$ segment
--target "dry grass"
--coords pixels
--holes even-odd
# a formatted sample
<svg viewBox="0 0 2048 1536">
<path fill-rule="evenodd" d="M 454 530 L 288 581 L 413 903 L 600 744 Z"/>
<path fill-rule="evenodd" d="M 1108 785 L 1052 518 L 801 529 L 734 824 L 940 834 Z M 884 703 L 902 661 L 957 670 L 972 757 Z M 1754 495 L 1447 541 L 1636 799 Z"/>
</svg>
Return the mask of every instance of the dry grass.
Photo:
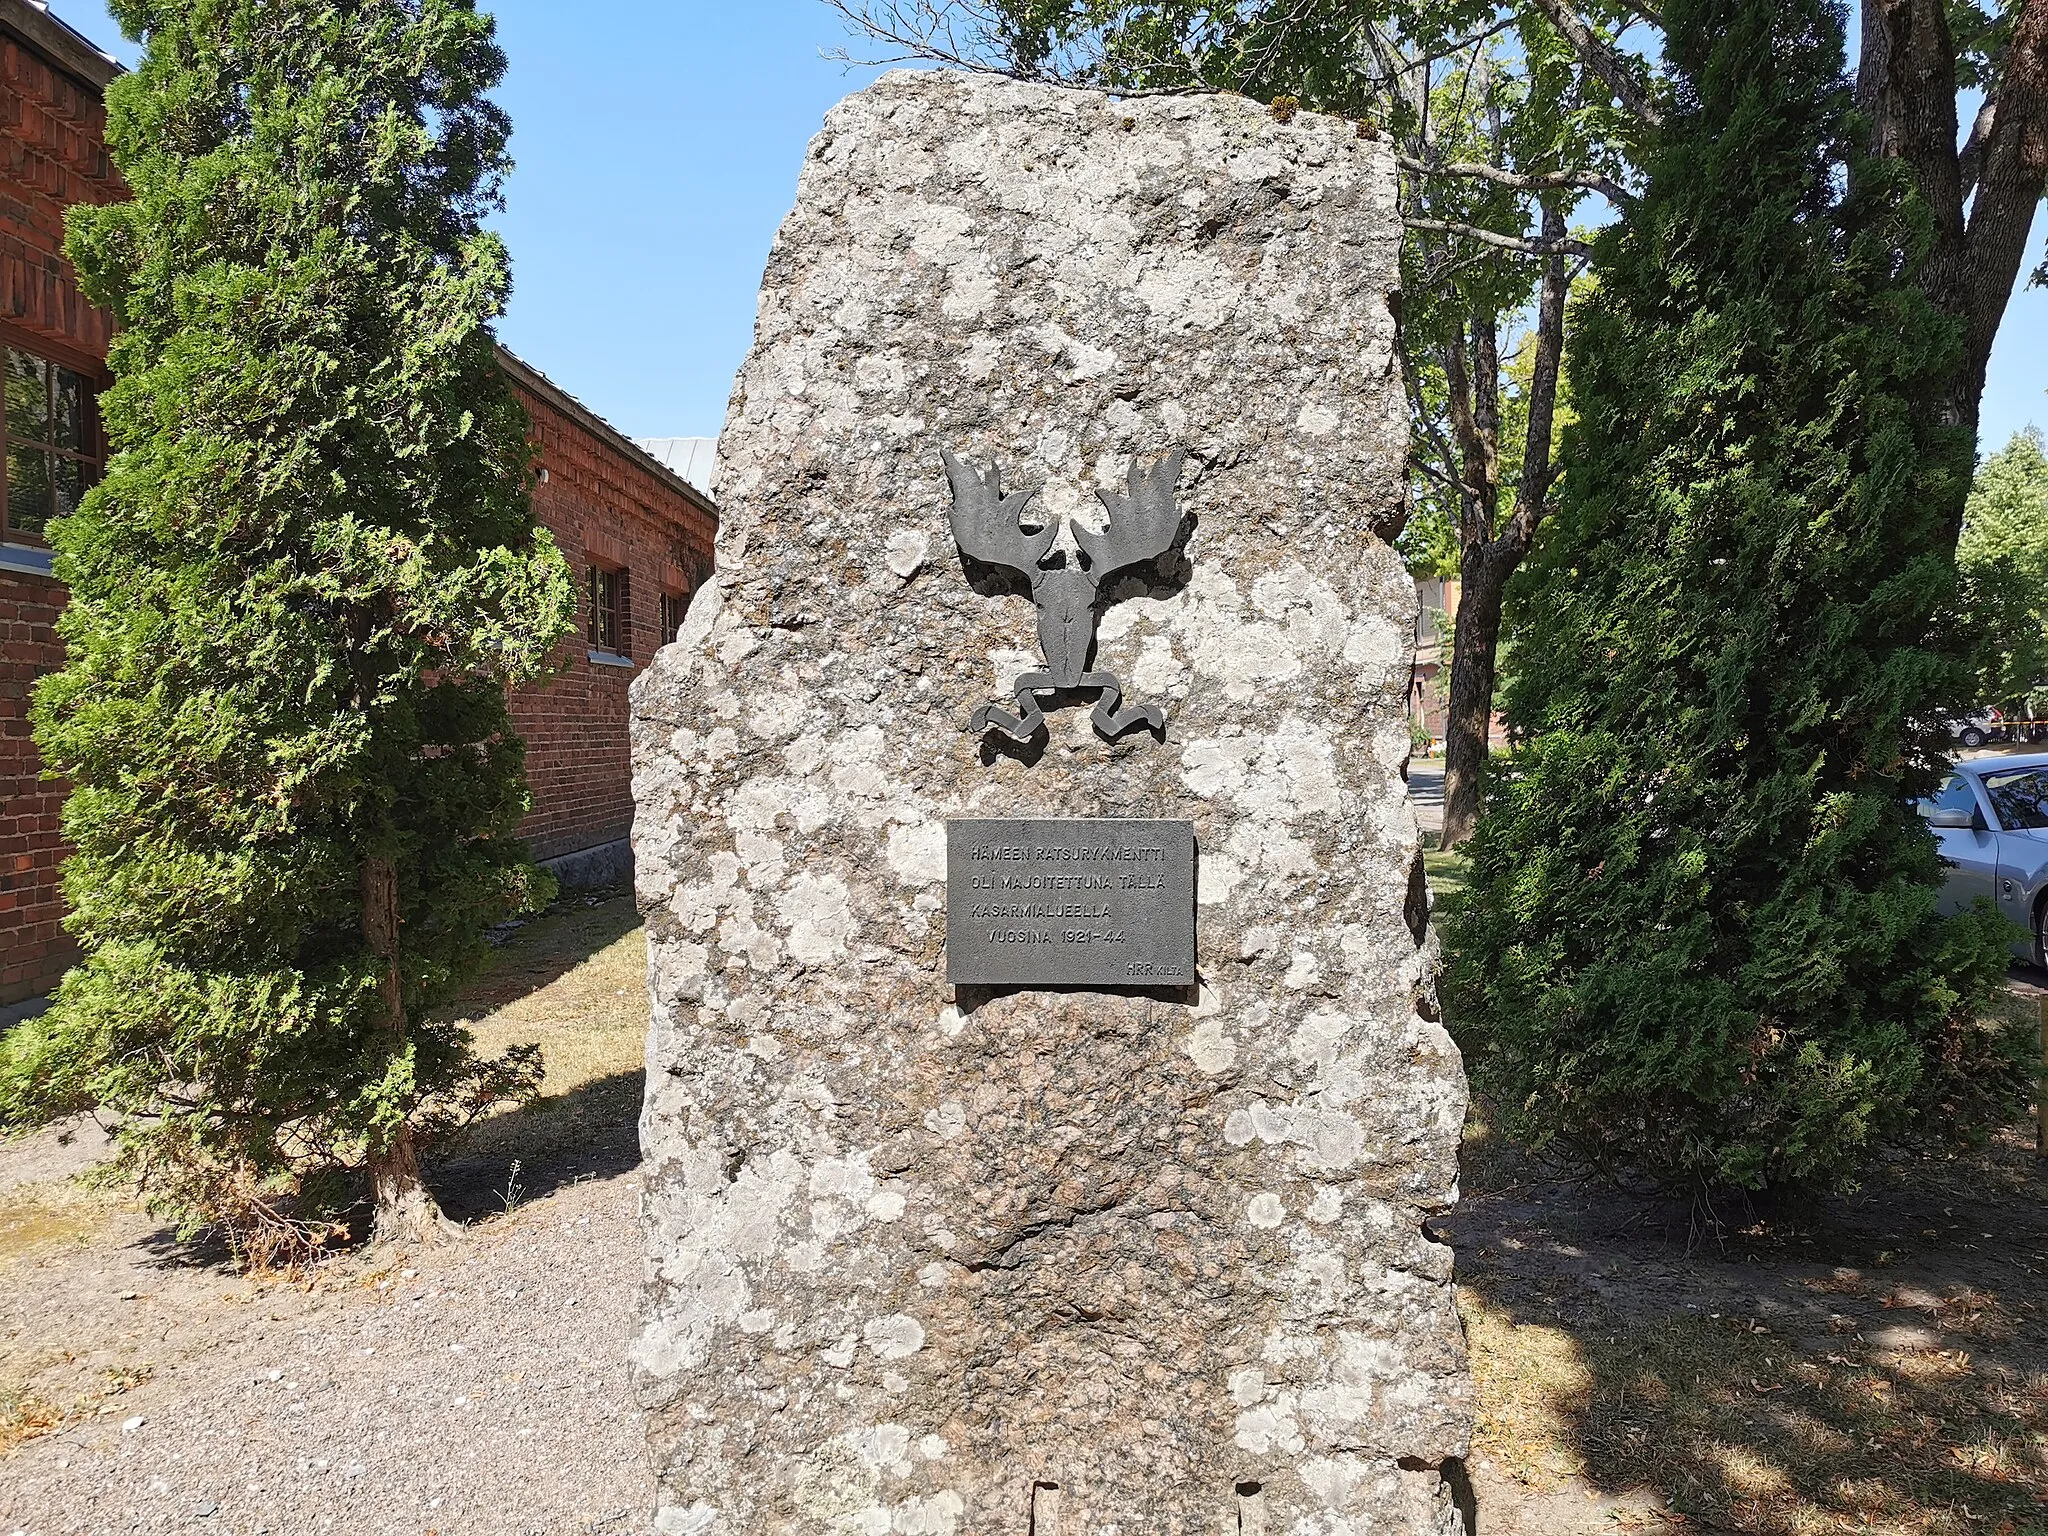
<svg viewBox="0 0 2048 1536">
<path fill-rule="evenodd" d="M 67 1406 L 52 1401 L 15 1376 L 15 1362 L 9 1361 L 9 1379 L 0 1380 L 0 1455 L 68 1426 L 93 1419 L 112 1417 L 121 1411 L 120 1397 L 152 1378 L 153 1368 L 147 1365 L 102 1368 L 98 1388 L 75 1397 Z M 61 1350 L 24 1362 L 29 1368 L 25 1375 L 34 1377 L 44 1366 L 71 1363 L 76 1357 Z"/>
<path fill-rule="evenodd" d="M 637 1163 L 636 1129 L 642 1090 L 648 1011 L 645 938 L 630 895 L 570 898 L 511 934 L 482 977 L 466 991 L 457 1012 L 468 1021 L 480 1050 L 493 1054 L 512 1044 L 538 1043 L 545 1071 L 540 1099 L 476 1125 L 451 1146 L 436 1177 L 436 1190 L 451 1213 L 469 1219 L 504 1212 L 567 1181 L 621 1172 Z"/>
<path fill-rule="evenodd" d="M 1673 1525 L 1766 1536 L 2048 1536 L 2048 1241 L 2041 1217 L 2045 1175 L 2017 1127 L 1979 1154 L 1929 1158 L 1897 1168 L 1884 1189 L 1808 1212 L 1803 1223 L 1750 1230 L 1725 1249 L 1685 1250 L 1683 1235 L 1658 1235 L 1656 1209 L 1594 1187 L 1551 1182 L 1475 1117 L 1467 1150 L 1473 1224 L 1458 1234 L 1461 1296 L 1478 1392 L 1477 1450 L 1530 1491 L 1644 1492 Z"/>
<path fill-rule="evenodd" d="M 1980 1153 L 1932 1154 L 1886 1168 L 1881 1188 L 1743 1235 L 1727 1249 L 1689 1250 L 1682 1216 L 1596 1186 L 1559 1182 L 1486 1124 L 1475 1106 L 1463 1154 L 1468 1203 L 1452 1224 L 1478 1398 L 1475 1451 L 1561 1518 L 1545 1532 L 1640 1524 L 1767 1536 L 2048 1536 L 2048 1166 L 2034 1162 L 2029 1131 L 2016 1127 Z M 1592 1524 L 1569 1519 L 1574 1505 L 1621 1493 L 1641 1495 L 1642 1516 L 1614 1511 Z M 1430 849 L 1426 868 L 1439 896 L 1464 887 L 1465 861 Z"/>
<path fill-rule="evenodd" d="M 539 1042 L 546 1067 L 544 1094 L 559 1096 L 603 1079 L 641 1071 L 648 1019 L 645 939 L 631 897 L 620 896 L 601 901 L 571 900 L 511 934 L 482 978 L 468 989 L 457 1012 L 469 1022 L 480 1049 L 489 1055 L 515 1043 Z"/>
<path fill-rule="evenodd" d="M 1607 1489 L 1653 1487 L 1668 1507 L 1715 1529 L 1789 1536 L 1878 1532 L 1933 1536 L 2019 1536 L 2048 1528 L 2048 1376 L 1978 1365 L 1968 1352 L 1947 1345 L 1876 1352 L 1857 1340 L 1801 1341 L 1746 1318 L 1670 1317 L 1632 1321 L 1612 1315 L 1568 1329 L 1516 1317 L 1481 1285 L 1467 1287 L 1462 1295 L 1480 1398 L 1479 1445 L 1525 1484 L 1540 1489 L 1577 1478 Z"/>
<path fill-rule="evenodd" d="M 19 1185 L 0 1194 L 0 1271 L 88 1247 L 127 1203 L 108 1193 L 85 1190 L 69 1182 Z M 0 1454 L 70 1423 L 106 1411 L 108 1402 L 146 1378 L 147 1372 L 107 1373 L 103 1385 L 67 1404 L 56 1402 L 29 1385 L 47 1365 L 73 1359 L 65 1350 L 25 1345 L 12 1330 L 0 1343 Z"/>
<path fill-rule="evenodd" d="M 8 1266 L 57 1246 L 83 1246 L 103 1225 L 118 1202 L 110 1196 L 89 1192 L 69 1184 L 37 1184 L 20 1186 L 0 1194 L 0 1266 Z"/>
<path fill-rule="evenodd" d="M 0 1383 L 0 1455 L 23 1443 L 51 1433 L 67 1420 L 65 1411 L 23 1387 L 14 1384 Z"/>
</svg>

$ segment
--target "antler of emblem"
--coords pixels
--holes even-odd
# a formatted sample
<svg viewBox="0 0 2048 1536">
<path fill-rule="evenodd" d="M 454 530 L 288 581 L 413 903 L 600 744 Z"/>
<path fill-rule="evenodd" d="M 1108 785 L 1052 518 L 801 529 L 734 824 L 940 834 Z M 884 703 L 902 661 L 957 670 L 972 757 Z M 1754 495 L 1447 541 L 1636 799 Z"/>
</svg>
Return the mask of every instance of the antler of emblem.
<svg viewBox="0 0 2048 1536">
<path fill-rule="evenodd" d="M 1124 493 L 1097 491 L 1111 518 L 1101 535 L 1076 524 L 1073 532 L 1084 563 L 1071 562 L 1063 553 L 1046 559 L 1060 528 L 1055 520 L 1031 535 L 1022 532 L 1018 516 L 1037 492 L 1037 486 L 1003 496 L 999 466 L 984 473 L 941 450 L 953 494 L 951 524 L 963 555 L 1017 572 L 1030 582 L 1038 613 L 1038 632 L 1047 669 L 1022 673 L 1013 685 L 1018 714 L 991 703 L 972 716 L 975 731 L 997 728 L 1018 741 L 1030 741 L 1046 724 L 1036 695 L 1066 689 L 1100 690 L 1092 716 L 1097 731 L 1113 739 L 1143 721 L 1156 731 L 1164 727 L 1164 713 L 1156 704 L 1117 709 L 1124 690 L 1114 674 L 1091 670 L 1102 587 L 1118 572 L 1151 562 L 1173 546 L 1183 521 L 1174 496 L 1186 453 L 1175 449 L 1147 470 L 1133 463 Z"/>
</svg>

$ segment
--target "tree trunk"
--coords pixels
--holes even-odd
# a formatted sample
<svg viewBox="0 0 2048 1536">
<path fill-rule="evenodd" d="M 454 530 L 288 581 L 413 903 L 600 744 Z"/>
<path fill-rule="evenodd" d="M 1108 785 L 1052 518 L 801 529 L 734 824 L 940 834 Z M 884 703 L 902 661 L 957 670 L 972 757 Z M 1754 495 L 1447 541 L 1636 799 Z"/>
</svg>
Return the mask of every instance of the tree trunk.
<svg viewBox="0 0 2048 1536">
<path fill-rule="evenodd" d="M 1446 716 L 1446 758 L 1442 849 L 1454 848 L 1471 836 L 1481 808 L 1481 781 L 1489 753 L 1489 736 L 1496 677 L 1496 657 L 1505 587 L 1517 561 L 1499 557 L 1498 546 L 1467 547 L 1461 560 L 1461 592 L 1455 623 L 1452 670 Z"/>
<path fill-rule="evenodd" d="M 1455 624 L 1451 681 L 1447 706 L 1442 849 L 1455 848 L 1472 834 L 1480 812 L 1482 775 L 1487 761 L 1505 586 L 1533 544 L 1556 472 L 1552 457 L 1555 405 L 1562 357 L 1568 278 L 1559 244 L 1566 233 L 1564 217 L 1553 197 L 1543 203 L 1543 234 L 1552 247 L 1540 289 L 1523 464 L 1512 517 L 1498 537 L 1492 536 L 1493 505 L 1486 505 L 1484 521 L 1469 515 L 1461 532 L 1461 596 Z M 1497 496 L 1498 458 L 1496 440 L 1488 437 L 1477 446 L 1494 479 L 1487 483 Z M 1488 345 L 1481 360 L 1498 375 L 1489 328 L 1475 325 L 1475 335 Z M 1468 431 L 1467 422 L 1458 420 L 1461 437 Z"/>
<path fill-rule="evenodd" d="M 421 1179 L 417 1147 L 410 1126 L 402 1123 L 392 1141 L 380 1148 L 372 1148 L 368 1161 L 375 1203 L 374 1241 L 410 1246 L 443 1241 L 456 1232 Z M 397 870 L 391 859 L 373 855 L 363 860 L 359 873 L 362 908 L 361 926 L 367 948 L 385 964 L 378 991 L 380 1026 L 395 1051 L 403 1048 L 407 1031 L 399 956 L 399 912 Z"/>
<path fill-rule="evenodd" d="M 2048 0 L 2024 0 L 2011 11 L 2009 40 L 1967 145 L 1959 146 L 1955 47 L 1946 6 L 1939 0 L 1864 0 L 1859 54 L 1857 102 L 1870 119 L 1874 154 L 1906 164 L 1932 221 L 1933 240 L 1920 269 L 1919 284 L 1936 307 L 1959 322 L 1965 350 L 1955 376 L 1922 407 L 1933 425 L 1958 431 L 1974 448 L 1989 357 L 2024 258 L 2034 216 L 2048 178 Z M 1959 534 L 1964 483 L 1949 513 L 1953 531 Z"/>
</svg>

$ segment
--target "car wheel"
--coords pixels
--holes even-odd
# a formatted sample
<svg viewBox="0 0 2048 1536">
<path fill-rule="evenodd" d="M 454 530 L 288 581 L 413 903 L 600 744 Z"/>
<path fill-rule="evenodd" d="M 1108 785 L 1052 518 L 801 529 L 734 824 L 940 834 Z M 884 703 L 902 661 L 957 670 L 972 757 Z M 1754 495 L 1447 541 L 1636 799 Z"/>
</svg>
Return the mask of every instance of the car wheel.
<svg viewBox="0 0 2048 1536">
<path fill-rule="evenodd" d="M 1959 733 L 1958 740 L 1964 748 L 1973 750 L 1982 747 L 1987 739 L 1984 732 L 1974 727 L 1967 727 Z"/>
<path fill-rule="evenodd" d="M 2033 924 L 2034 960 L 2037 966 L 2048 969 L 2048 898 L 2045 898 L 2036 905 Z"/>
</svg>

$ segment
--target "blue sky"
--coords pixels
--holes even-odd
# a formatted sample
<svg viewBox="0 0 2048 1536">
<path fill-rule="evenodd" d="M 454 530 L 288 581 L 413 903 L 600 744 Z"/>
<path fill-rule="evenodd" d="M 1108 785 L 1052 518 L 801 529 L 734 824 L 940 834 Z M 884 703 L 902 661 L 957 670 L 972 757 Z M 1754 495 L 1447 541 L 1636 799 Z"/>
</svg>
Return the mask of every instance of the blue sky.
<svg viewBox="0 0 2048 1536">
<path fill-rule="evenodd" d="M 512 249 L 517 287 L 502 336 L 520 355 L 632 435 L 713 435 L 719 428 L 733 377 L 751 340 L 755 295 L 773 233 L 791 203 L 805 146 L 833 101 L 873 77 L 820 56 L 844 40 L 837 17 L 819 0 L 496 0 L 494 7 L 511 67 L 501 98 L 514 119 L 516 169 L 500 225 Z M 1992 450 L 2029 421 L 2048 429 L 2048 293 L 2037 288 L 2016 293 L 1995 348 L 1983 414 L 1983 445 Z M 132 63 L 133 54 L 97 0 L 56 0 L 52 8 L 71 24 Z M 2037 216 L 2027 270 L 2040 259 L 2048 217 Z"/>
</svg>

